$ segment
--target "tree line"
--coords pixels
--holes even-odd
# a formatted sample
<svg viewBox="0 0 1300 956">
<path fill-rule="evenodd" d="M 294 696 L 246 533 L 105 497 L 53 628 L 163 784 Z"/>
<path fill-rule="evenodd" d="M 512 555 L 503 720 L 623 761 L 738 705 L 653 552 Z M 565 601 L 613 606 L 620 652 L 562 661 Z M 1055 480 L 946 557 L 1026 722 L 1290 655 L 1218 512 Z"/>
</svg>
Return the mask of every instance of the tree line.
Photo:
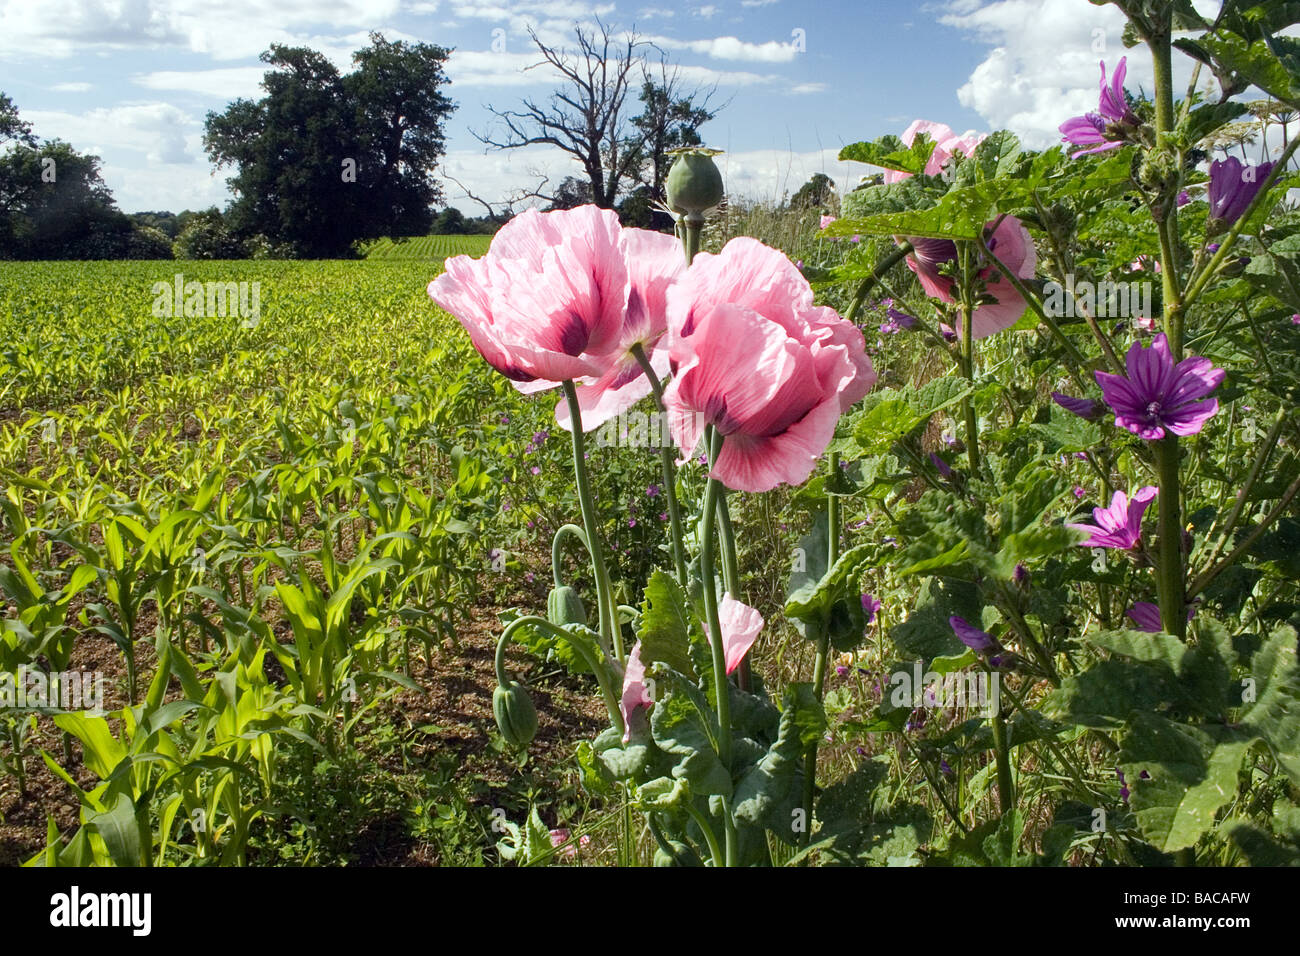
<svg viewBox="0 0 1300 956">
<path fill-rule="evenodd" d="M 575 26 L 575 48 L 549 46 L 530 30 L 538 64 L 552 73 L 558 87 L 547 101 L 525 99 L 517 109 L 487 109 L 502 128 L 475 134 L 488 150 L 548 144 L 571 156 L 580 171 L 552 185 L 545 176 L 502 199 L 480 197 L 440 170 L 446 147 L 445 126 L 456 105 L 446 94 L 448 49 L 431 43 L 392 41 L 375 32 L 344 74 L 319 51 L 273 43 L 260 57 L 267 66 L 259 99 L 241 98 L 206 116 L 203 146 L 215 168 L 227 171 L 232 198 L 224 209 L 123 213 L 103 180 L 101 159 L 60 140 L 40 140 L 9 97 L 0 92 L 0 258 L 330 258 L 351 256 L 364 241 L 385 237 L 493 232 L 525 205 L 559 209 L 590 202 L 618 210 L 628 225 L 665 226 L 671 222 L 658 208 L 672 148 L 701 144 L 699 128 L 717 114 L 708 104 L 714 91 L 686 86 L 663 54 L 631 33 L 617 33 L 598 21 L 595 28 Z M 445 204 L 444 178 L 485 209 L 477 219 Z"/>
</svg>

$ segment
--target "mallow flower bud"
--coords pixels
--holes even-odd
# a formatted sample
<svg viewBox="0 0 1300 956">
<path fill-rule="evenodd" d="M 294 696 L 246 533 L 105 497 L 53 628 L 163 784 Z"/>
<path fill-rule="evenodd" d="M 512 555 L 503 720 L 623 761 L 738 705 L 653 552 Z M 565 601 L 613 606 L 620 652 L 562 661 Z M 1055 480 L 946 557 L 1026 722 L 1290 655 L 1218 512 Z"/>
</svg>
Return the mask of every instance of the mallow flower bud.
<svg viewBox="0 0 1300 956">
<path fill-rule="evenodd" d="M 666 185 L 667 203 L 670 209 L 690 221 L 701 221 L 705 212 L 721 203 L 724 197 L 723 176 L 712 158 L 721 151 L 703 148 L 687 148 L 676 152 L 676 158 L 667 176 Z"/>
</svg>

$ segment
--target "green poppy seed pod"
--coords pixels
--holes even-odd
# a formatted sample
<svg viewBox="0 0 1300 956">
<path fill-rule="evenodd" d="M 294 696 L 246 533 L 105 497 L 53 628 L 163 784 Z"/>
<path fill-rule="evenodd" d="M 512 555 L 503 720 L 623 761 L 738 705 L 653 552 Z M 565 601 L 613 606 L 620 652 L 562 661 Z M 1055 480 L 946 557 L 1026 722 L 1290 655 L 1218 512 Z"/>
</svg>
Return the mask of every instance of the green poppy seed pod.
<svg viewBox="0 0 1300 956">
<path fill-rule="evenodd" d="M 560 627 L 571 624 L 587 626 L 588 620 L 583 604 L 576 590 L 570 586 L 562 585 L 552 589 L 548 597 L 548 620 L 553 624 Z"/>
<path fill-rule="evenodd" d="M 713 159 L 714 150 L 681 150 L 669 171 L 666 183 L 667 202 L 670 209 L 690 220 L 699 221 L 707 210 L 719 205 L 725 196 L 721 173 Z"/>
<path fill-rule="evenodd" d="M 506 685 L 496 687 L 493 696 L 493 711 L 499 729 L 503 737 L 512 748 L 521 749 L 525 748 L 535 736 L 538 725 L 537 713 L 530 696 L 522 685 L 514 681 L 509 681 Z"/>
</svg>

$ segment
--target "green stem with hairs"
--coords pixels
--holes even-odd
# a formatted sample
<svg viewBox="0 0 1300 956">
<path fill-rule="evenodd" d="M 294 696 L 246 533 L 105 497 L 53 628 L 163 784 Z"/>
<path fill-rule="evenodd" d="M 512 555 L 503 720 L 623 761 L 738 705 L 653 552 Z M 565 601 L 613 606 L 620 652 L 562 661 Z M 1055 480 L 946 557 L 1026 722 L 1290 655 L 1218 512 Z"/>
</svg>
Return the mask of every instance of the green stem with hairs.
<svg viewBox="0 0 1300 956">
<path fill-rule="evenodd" d="M 694 257 L 700 250 L 704 217 L 697 213 L 692 213 L 682 219 L 683 233 L 683 244 L 685 256 L 688 265 L 692 262 Z"/>
<path fill-rule="evenodd" d="M 499 686 L 507 686 L 509 679 L 505 669 L 506 649 L 515 632 L 524 627 L 536 628 L 565 643 L 578 653 L 597 678 L 611 722 L 620 734 L 624 732 L 625 727 L 620 708 L 620 700 L 610 681 L 609 670 L 605 663 L 592 657 L 589 648 L 585 647 L 568 632 L 539 616 L 529 615 L 514 619 L 504 629 L 497 642 L 494 660 L 495 675 Z"/>
<path fill-rule="evenodd" d="M 599 616 L 599 629 L 603 642 L 612 647 L 617 660 L 621 665 L 625 659 L 613 592 L 604 558 L 600 535 L 598 515 L 590 488 L 585 461 L 585 443 L 579 402 L 573 380 L 565 380 L 562 384 L 570 413 L 575 478 L 597 593 Z"/>
<path fill-rule="evenodd" d="M 562 541 L 566 535 L 570 535 L 578 539 L 586 550 L 590 551 L 587 538 L 583 529 L 573 524 L 564 524 L 554 533 L 552 544 L 552 563 L 553 583 L 556 588 L 563 586 L 560 570 L 562 563 L 562 555 L 561 551 Z"/>
<path fill-rule="evenodd" d="M 700 530 L 701 568 L 706 621 L 708 626 L 715 690 L 716 709 L 719 724 L 718 757 L 723 766 L 730 772 L 732 759 L 732 739 L 729 680 L 727 674 L 724 643 L 719 614 L 716 588 L 714 531 L 722 486 L 718 479 L 710 477 L 706 487 Z M 726 866 L 734 865 L 737 855 L 737 835 L 729 800 L 723 799 L 723 818 L 726 848 L 725 856 Z M 710 468 L 717 462 L 724 437 L 711 424 L 706 430 L 706 446 L 709 450 Z"/>
<path fill-rule="evenodd" d="M 1185 586 L 1180 505 L 1179 462 L 1178 437 L 1168 432 L 1164 438 L 1151 444 L 1156 459 L 1159 494 L 1157 589 L 1162 625 L 1165 632 L 1183 639 L 1186 633 Z"/>
<path fill-rule="evenodd" d="M 676 575 L 679 584 L 684 590 L 688 585 L 688 575 L 679 502 L 676 493 L 676 469 L 672 446 L 659 447 L 664 492 L 666 496 L 670 525 L 671 543 Z M 661 415 L 666 415 L 662 386 L 647 357 L 641 344 L 637 343 L 631 350 L 651 386 L 652 392 Z"/>
<path fill-rule="evenodd" d="M 811 839 L 813 810 L 816 788 L 816 774 L 819 740 L 815 740 L 807 747 L 804 764 L 805 770 L 804 777 L 803 808 L 805 812 L 805 828 L 802 841 L 806 847 Z M 827 569 L 833 568 L 839 557 L 839 545 L 841 518 L 841 506 L 838 495 L 827 492 L 828 523 L 828 540 Z M 819 701 L 823 699 L 830 645 L 826 622 L 821 623 L 816 641 L 816 652 L 813 681 L 815 695 Z M 840 467 L 840 454 L 832 451 L 828 461 L 830 478 L 834 479 Z"/>
<path fill-rule="evenodd" d="M 860 283 L 843 318 L 853 323 L 865 300 L 866 296 L 870 289 L 875 284 L 894 266 L 904 259 L 907 254 L 914 250 L 911 243 L 904 241 L 900 246 L 878 264 L 870 275 Z"/>
</svg>

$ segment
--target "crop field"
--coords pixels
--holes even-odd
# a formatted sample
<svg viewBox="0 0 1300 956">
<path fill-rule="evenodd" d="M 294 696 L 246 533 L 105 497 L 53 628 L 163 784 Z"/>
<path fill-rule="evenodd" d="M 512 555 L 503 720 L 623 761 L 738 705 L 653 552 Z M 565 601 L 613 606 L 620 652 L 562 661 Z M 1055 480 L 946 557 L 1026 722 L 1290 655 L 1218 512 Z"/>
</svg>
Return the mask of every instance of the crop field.
<svg viewBox="0 0 1300 956">
<path fill-rule="evenodd" d="M 463 254 L 479 256 L 486 252 L 491 239 L 490 235 L 432 235 L 428 236 L 391 239 L 387 238 L 376 240 L 365 247 L 363 251 L 365 258 L 373 260 L 414 260 L 439 263 L 451 256 Z"/>
<path fill-rule="evenodd" d="M 488 754 L 490 683 L 474 721 L 473 690 L 491 656 L 475 644 L 484 581 L 495 587 L 488 550 L 506 541 L 494 520 L 510 470 L 504 424 L 519 401 L 475 366 L 468 341 L 423 292 L 430 270 L 410 263 L 186 263 L 182 282 L 256 282 L 258 315 L 241 315 L 232 296 L 226 315 L 160 317 L 155 282 L 174 290 L 176 263 L 0 264 L 3 383 L 0 466 L 5 479 L 0 587 L 9 612 L 0 644 L 0 670 L 21 676 L 28 667 L 97 675 L 68 714 L 36 706 L 5 710 L 0 785 L 0 860 L 75 863 L 327 862 L 359 859 L 474 862 L 490 844 L 474 822 L 476 791 L 509 783 L 509 764 L 486 766 L 472 782 L 453 777 L 448 766 Z M 403 812 L 412 816 L 399 847 L 355 834 Z M 557 719 L 582 722 L 583 704 L 556 700 Z M 413 761 L 412 750 L 423 755 L 407 778 L 378 766 Z M 327 794 L 302 813 L 305 790 Z M 323 826 L 338 813 L 348 820 L 343 832 Z M 374 791 L 340 786 L 383 778 Z M 107 821 L 141 823 L 110 830 Z"/>
</svg>

